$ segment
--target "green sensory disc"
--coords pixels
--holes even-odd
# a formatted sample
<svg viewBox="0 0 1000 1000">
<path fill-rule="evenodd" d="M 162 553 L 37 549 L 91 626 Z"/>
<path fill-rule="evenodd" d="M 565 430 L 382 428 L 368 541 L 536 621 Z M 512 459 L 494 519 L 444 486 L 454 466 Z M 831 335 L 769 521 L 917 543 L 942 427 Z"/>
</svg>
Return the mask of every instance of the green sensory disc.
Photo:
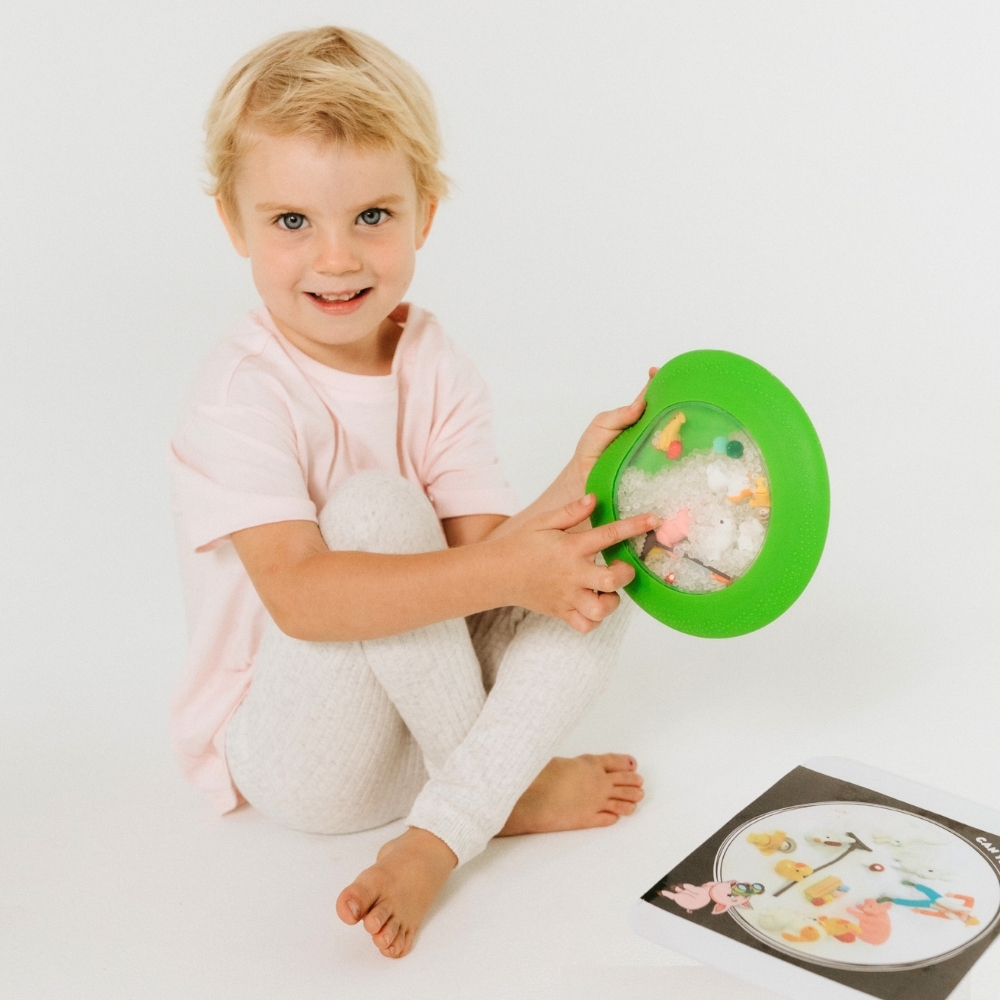
<svg viewBox="0 0 1000 1000">
<path fill-rule="evenodd" d="M 656 530 L 618 544 L 603 552 L 608 563 L 617 558 L 633 565 L 637 575 L 625 590 L 647 613 L 677 630 L 702 637 L 732 637 L 759 629 L 786 611 L 806 587 L 821 558 L 829 522 L 829 483 L 824 454 L 810 419 L 790 391 L 767 370 L 747 358 L 724 351 L 702 350 L 682 354 L 660 369 L 647 388 L 645 415 L 607 447 L 592 470 L 586 487 L 598 497 L 592 523 L 596 525 L 645 513 L 655 513 L 662 521 Z"/>
</svg>

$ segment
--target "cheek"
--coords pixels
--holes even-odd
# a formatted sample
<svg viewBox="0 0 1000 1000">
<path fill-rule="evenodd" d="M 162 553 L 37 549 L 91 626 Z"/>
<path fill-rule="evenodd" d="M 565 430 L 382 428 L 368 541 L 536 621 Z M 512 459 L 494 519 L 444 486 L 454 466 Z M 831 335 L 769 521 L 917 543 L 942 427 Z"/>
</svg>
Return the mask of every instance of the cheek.
<svg viewBox="0 0 1000 1000">
<path fill-rule="evenodd" d="M 371 254 L 370 259 L 374 268 L 384 278 L 408 282 L 413 274 L 415 263 L 415 250 L 412 239 L 393 238 L 380 242 L 371 248 Z"/>
<path fill-rule="evenodd" d="M 274 290 L 292 286 L 301 274 L 301 254 L 294 248 L 286 246 L 277 246 L 265 240 L 257 243 L 251 247 L 251 264 L 255 282 L 258 287 L 265 286 Z"/>
</svg>

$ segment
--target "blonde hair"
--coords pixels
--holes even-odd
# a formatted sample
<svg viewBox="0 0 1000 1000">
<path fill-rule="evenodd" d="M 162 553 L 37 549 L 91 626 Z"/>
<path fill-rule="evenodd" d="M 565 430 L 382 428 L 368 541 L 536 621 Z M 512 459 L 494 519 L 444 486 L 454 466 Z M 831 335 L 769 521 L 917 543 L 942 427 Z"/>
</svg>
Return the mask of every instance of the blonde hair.
<svg viewBox="0 0 1000 1000">
<path fill-rule="evenodd" d="M 356 31 L 331 26 L 281 34 L 247 54 L 232 67 L 213 99 L 206 118 L 206 163 L 211 176 L 208 193 L 220 199 L 230 219 L 237 221 L 234 191 L 239 162 L 257 134 L 311 137 L 321 141 L 341 141 L 362 148 L 397 148 L 409 158 L 420 201 L 438 200 L 447 194 L 448 180 L 437 165 L 442 153 L 439 127 L 430 90 L 412 66 L 375 39 Z"/>
</svg>

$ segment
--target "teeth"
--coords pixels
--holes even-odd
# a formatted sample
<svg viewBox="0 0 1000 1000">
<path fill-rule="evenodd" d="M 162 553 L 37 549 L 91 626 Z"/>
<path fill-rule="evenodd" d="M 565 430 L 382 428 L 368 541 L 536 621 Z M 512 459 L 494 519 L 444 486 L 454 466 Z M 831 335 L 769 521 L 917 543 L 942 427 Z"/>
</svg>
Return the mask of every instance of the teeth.
<svg viewBox="0 0 1000 1000">
<path fill-rule="evenodd" d="M 359 292 L 354 292 L 352 293 L 345 293 L 337 295 L 330 294 L 314 293 L 318 298 L 324 301 L 332 302 L 337 301 L 347 301 L 354 298 Z"/>
</svg>

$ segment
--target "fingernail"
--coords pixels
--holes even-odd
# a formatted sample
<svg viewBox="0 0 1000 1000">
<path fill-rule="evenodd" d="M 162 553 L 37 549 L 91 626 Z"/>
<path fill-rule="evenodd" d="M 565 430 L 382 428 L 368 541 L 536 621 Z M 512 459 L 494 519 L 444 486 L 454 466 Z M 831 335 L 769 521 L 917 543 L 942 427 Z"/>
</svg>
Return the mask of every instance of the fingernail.
<svg viewBox="0 0 1000 1000">
<path fill-rule="evenodd" d="M 360 908 L 357 902 L 352 899 L 348 899 L 347 904 L 348 908 L 356 920 L 360 915 Z"/>
</svg>

